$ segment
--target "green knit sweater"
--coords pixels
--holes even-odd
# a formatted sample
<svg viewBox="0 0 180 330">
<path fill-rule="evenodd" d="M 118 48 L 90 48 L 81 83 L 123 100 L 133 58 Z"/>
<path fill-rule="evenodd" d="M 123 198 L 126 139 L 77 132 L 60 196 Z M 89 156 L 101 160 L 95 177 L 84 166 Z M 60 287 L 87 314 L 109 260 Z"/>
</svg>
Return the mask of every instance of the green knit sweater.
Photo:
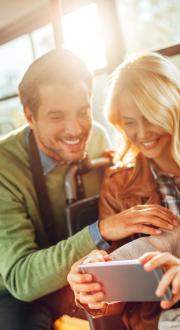
<svg viewBox="0 0 180 330">
<path fill-rule="evenodd" d="M 31 301 L 61 288 L 67 284 L 67 275 L 73 263 L 87 254 L 96 247 L 90 235 L 88 227 L 86 227 L 75 235 L 67 239 L 67 235 L 65 213 L 64 174 L 67 169 L 66 165 L 60 166 L 56 166 L 54 170 L 50 171 L 46 177 L 46 182 L 54 213 L 55 219 L 55 226 L 59 241 L 56 245 L 50 247 L 45 249 L 41 249 L 41 243 L 47 243 L 47 238 L 42 223 L 39 212 L 36 193 L 34 189 L 25 140 L 25 134 L 26 126 L 11 133 L 5 138 L 0 141 L 0 291 L 7 290 L 15 297 L 24 301 Z M 91 136 L 88 145 L 88 153 L 90 158 L 95 158 L 101 155 L 104 150 L 108 148 L 108 140 L 102 128 L 98 125 L 94 124 Z M 102 171 L 97 170 L 85 175 L 85 180 L 84 180 L 87 196 L 95 195 L 98 192 L 100 183 L 102 179 Z"/>
</svg>

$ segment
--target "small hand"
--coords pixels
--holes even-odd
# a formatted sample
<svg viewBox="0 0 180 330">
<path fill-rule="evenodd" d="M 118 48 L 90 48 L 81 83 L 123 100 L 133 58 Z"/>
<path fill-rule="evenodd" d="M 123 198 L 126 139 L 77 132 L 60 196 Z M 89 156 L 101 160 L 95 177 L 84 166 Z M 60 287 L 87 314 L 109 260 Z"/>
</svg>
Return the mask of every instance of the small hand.
<svg viewBox="0 0 180 330">
<path fill-rule="evenodd" d="M 165 273 L 160 281 L 156 291 L 156 295 L 160 297 L 162 297 L 165 293 L 168 287 L 171 286 L 172 288 L 172 299 L 167 301 L 163 300 L 161 302 L 161 306 L 164 310 L 165 309 L 172 307 L 176 302 L 180 300 L 180 259 L 168 253 L 152 252 L 144 254 L 140 259 L 140 262 L 145 265 L 144 266 L 145 270 L 150 271 L 151 271 L 156 268 L 161 266 L 165 269 Z"/>
<path fill-rule="evenodd" d="M 95 250 L 88 255 L 77 262 L 73 265 L 69 274 L 68 275 L 67 279 L 71 287 L 74 292 L 76 300 L 83 304 L 88 304 L 89 308 L 98 309 L 102 308 L 104 305 L 104 300 L 103 302 L 104 296 L 103 289 L 100 283 L 94 282 L 93 280 L 93 276 L 90 274 L 84 274 L 80 272 L 78 267 L 82 263 L 96 262 L 103 261 L 107 261 L 111 260 L 111 258 L 105 251 Z"/>
</svg>

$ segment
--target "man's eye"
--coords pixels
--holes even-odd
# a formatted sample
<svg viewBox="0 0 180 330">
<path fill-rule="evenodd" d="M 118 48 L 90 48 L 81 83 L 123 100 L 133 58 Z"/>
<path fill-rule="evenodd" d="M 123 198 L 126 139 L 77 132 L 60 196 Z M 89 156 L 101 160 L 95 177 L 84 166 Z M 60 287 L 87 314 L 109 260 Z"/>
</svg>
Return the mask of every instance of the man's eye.
<svg viewBox="0 0 180 330">
<path fill-rule="evenodd" d="M 80 111 L 79 110 L 78 115 L 81 117 L 89 115 L 88 114 L 88 110 L 85 109 Z"/>
<path fill-rule="evenodd" d="M 60 120 L 64 119 L 64 116 L 62 115 L 55 115 L 57 116 L 52 116 L 50 117 L 52 121 L 53 120 Z"/>
</svg>

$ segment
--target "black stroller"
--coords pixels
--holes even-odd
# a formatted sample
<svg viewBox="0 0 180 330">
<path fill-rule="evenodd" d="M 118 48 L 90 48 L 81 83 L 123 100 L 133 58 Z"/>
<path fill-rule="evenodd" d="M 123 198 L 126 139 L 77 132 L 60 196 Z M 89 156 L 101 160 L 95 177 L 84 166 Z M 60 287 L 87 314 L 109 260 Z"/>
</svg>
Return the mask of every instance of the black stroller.
<svg viewBox="0 0 180 330">
<path fill-rule="evenodd" d="M 102 157 L 97 159 L 81 161 L 76 164 L 71 165 L 66 174 L 65 177 L 66 207 L 67 224 L 69 236 L 73 235 L 84 227 L 94 222 L 98 219 L 98 207 L 99 195 L 94 195 L 96 196 L 86 198 L 86 195 L 83 183 L 83 175 L 88 172 L 96 169 L 101 168 L 112 165 L 112 159 L 109 157 Z M 91 318 L 87 313 L 85 316 L 88 320 L 90 325 L 90 330 L 108 330 L 111 328 L 114 330 L 123 330 L 127 329 L 123 326 L 120 315 L 110 316 L 103 317 L 96 319 Z"/>
</svg>

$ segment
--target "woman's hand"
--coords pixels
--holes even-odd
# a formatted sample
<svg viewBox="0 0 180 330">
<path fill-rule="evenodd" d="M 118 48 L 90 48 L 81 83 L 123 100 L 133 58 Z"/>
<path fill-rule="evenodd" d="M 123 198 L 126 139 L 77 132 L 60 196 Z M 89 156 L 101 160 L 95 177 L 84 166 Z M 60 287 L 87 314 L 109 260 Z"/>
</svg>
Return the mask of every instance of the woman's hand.
<svg viewBox="0 0 180 330">
<path fill-rule="evenodd" d="M 161 301 L 161 306 L 164 310 L 165 309 L 172 307 L 174 304 L 180 300 L 180 259 L 168 253 L 152 252 L 144 254 L 140 259 L 140 262 L 143 264 L 146 271 L 151 271 L 156 268 L 161 266 L 165 269 L 165 273 L 160 281 L 156 291 L 156 295 L 160 297 L 162 297 L 165 293 L 168 287 L 171 285 L 172 289 L 172 299 L 168 301 Z"/>
<path fill-rule="evenodd" d="M 105 240 L 109 240 L 114 241 L 124 238 L 136 233 L 141 233 L 151 235 L 160 235 L 163 230 L 172 230 L 178 223 L 176 216 L 169 210 L 159 205 L 138 205 L 131 208 L 121 212 L 117 214 L 102 220 L 99 223 L 99 229 L 102 236 Z"/>
<path fill-rule="evenodd" d="M 81 263 L 95 262 L 112 260 L 110 256 L 106 253 L 108 252 L 98 250 L 94 250 L 89 254 L 85 257 L 81 259 L 73 265 L 69 274 L 68 275 L 67 279 L 71 287 L 74 292 L 76 301 L 81 303 L 82 304 L 87 304 L 89 308 L 94 309 L 99 309 L 103 307 L 105 303 L 103 299 L 104 299 L 104 296 L 103 289 L 100 283 L 94 282 L 93 277 L 91 274 L 85 274 L 80 272 L 78 268 Z"/>
</svg>

